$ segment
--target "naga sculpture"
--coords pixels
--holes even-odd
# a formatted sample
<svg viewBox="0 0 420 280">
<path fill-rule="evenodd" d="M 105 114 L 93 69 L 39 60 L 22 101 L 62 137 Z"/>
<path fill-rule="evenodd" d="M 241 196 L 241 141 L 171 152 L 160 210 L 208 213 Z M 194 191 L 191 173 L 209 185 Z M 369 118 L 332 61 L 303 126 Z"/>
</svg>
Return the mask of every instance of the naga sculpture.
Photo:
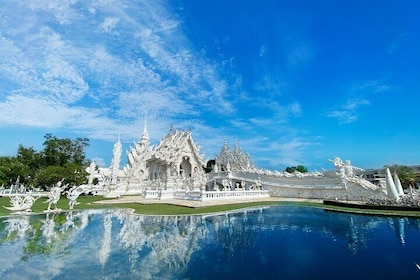
<svg viewBox="0 0 420 280">
<path fill-rule="evenodd" d="M 29 194 L 18 194 L 10 196 L 10 202 L 11 206 L 10 207 L 2 206 L 5 208 L 15 213 L 29 212 L 33 211 L 31 209 L 34 203 L 39 197 L 35 197 Z"/>
</svg>

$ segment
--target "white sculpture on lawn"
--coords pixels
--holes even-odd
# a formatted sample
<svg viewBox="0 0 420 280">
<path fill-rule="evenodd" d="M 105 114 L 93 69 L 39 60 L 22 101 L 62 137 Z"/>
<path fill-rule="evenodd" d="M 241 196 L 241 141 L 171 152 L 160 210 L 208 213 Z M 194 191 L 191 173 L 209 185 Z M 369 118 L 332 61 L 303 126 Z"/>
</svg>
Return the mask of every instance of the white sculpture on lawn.
<svg viewBox="0 0 420 280">
<path fill-rule="evenodd" d="M 39 197 L 35 197 L 30 194 L 15 194 L 10 196 L 10 205 L 12 206 L 6 207 L 8 206 L 4 206 L 4 208 L 9 210 L 16 214 L 19 213 L 29 212 L 33 211 L 31 209 L 34 203 Z"/>
<path fill-rule="evenodd" d="M 69 203 L 69 209 L 73 209 L 75 204 L 76 205 L 80 203 L 78 202 L 77 201 L 78 197 L 87 190 L 85 188 L 82 184 L 82 186 L 76 186 L 72 188 L 66 192 L 66 195 L 69 200 L 68 205 Z"/>
<path fill-rule="evenodd" d="M 47 203 L 48 203 L 48 207 L 46 211 L 44 212 L 59 211 L 62 209 L 57 208 L 57 204 L 61 196 L 61 191 L 62 193 L 63 189 L 68 185 L 62 186 L 62 182 L 65 180 L 63 179 L 60 181 L 56 183 L 51 189 L 48 194 L 48 199 L 44 202 Z M 53 204 L 54 205 L 54 209 L 51 209 L 51 205 Z"/>
</svg>

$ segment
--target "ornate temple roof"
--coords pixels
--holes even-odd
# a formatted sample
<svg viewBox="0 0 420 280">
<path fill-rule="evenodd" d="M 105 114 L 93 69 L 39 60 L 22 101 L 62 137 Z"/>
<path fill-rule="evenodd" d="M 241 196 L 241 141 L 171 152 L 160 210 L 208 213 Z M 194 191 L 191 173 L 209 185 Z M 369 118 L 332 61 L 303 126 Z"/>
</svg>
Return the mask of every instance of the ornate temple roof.
<svg viewBox="0 0 420 280">
<path fill-rule="evenodd" d="M 130 151 L 127 151 L 128 163 L 124 168 L 124 173 L 128 176 L 140 176 L 137 174 L 144 174 L 144 177 L 147 177 L 145 165 L 146 161 L 151 155 L 154 147 L 150 145 L 149 141 L 149 137 L 146 125 L 144 127 L 143 133 L 139 141 L 134 143 L 134 147 L 130 147 Z"/>
<path fill-rule="evenodd" d="M 186 149 L 192 149 L 192 152 L 198 161 L 204 166 L 204 155 L 200 155 L 199 150 L 200 149 L 195 143 L 191 135 L 191 131 L 186 131 L 176 130 L 171 132 L 165 136 L 156 148 L 150 160 L 156 159 L 164 162 L 168 164 L 172 163 L 178 159 L 182 156 Z"/>
<path fill-rule="evenodd" d="M 220 168 L 229 170 L 234 171 L 248 171 L 255 170 L 255 166 L 251 160 L 249 154 L 243 153 L 237 142 L 234 149 L 233 152 L 225 141 L 219 154 L 216 158 L 216 163 Z"/>
</svg>

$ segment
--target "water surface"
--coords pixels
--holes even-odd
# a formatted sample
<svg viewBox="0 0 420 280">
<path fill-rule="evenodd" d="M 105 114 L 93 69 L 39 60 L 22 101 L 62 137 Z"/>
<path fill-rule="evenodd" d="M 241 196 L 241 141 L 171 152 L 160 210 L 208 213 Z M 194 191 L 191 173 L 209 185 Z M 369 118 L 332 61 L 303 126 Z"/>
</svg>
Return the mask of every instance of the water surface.
<svg viewBox="0 0 420 280">
<path fill-rule="evenodd" d="M 271 206 L 213 215 L 181 216 L 150 216 L 134 215 L 126 210 L 91 210 L 62 213 L 4 218 L 0 220 L 0 279 L 206 279 L 407 279 L 420 279 L 420 271 L 415 265 L 420 262 L 420 218 L 398 218 L 336 213 L 308 207 L 282 206 Z"/>
</svg>

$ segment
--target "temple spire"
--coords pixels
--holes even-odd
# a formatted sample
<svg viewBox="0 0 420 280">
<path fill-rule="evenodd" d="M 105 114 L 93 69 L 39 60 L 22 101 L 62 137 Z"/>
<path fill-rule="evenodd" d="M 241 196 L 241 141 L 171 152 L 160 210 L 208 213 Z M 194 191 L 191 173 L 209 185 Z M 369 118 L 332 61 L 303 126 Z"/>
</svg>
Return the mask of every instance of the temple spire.
<svg viewBox="0 0 420 280">
<path fill-rule="evenodd" d="M 140 143 L 144 145 L 146 145 L 149 141 L 149 137 L 147 127 L 147 121 L 145 121 L 143 132 L 142 136 L 141 137 Z"/>
<path fill-rule="evenodd" d="M 118 141 L 114 144 L 113 153 L 113 157 L 111 163 L 111 168 L 110 166 L 111 172 L 111 181 L 112 183 L 116 183 L 119 171 L 121 157 L 122 151 L 122 145 L 120 141 L 120 134 L 118 137 Z"/>
<path fill-rule="evenodd" d="M 147 127 L 147 122 L 145 119 L 144 125 L 143 134 L 148 134 Z"/>
</svg>

